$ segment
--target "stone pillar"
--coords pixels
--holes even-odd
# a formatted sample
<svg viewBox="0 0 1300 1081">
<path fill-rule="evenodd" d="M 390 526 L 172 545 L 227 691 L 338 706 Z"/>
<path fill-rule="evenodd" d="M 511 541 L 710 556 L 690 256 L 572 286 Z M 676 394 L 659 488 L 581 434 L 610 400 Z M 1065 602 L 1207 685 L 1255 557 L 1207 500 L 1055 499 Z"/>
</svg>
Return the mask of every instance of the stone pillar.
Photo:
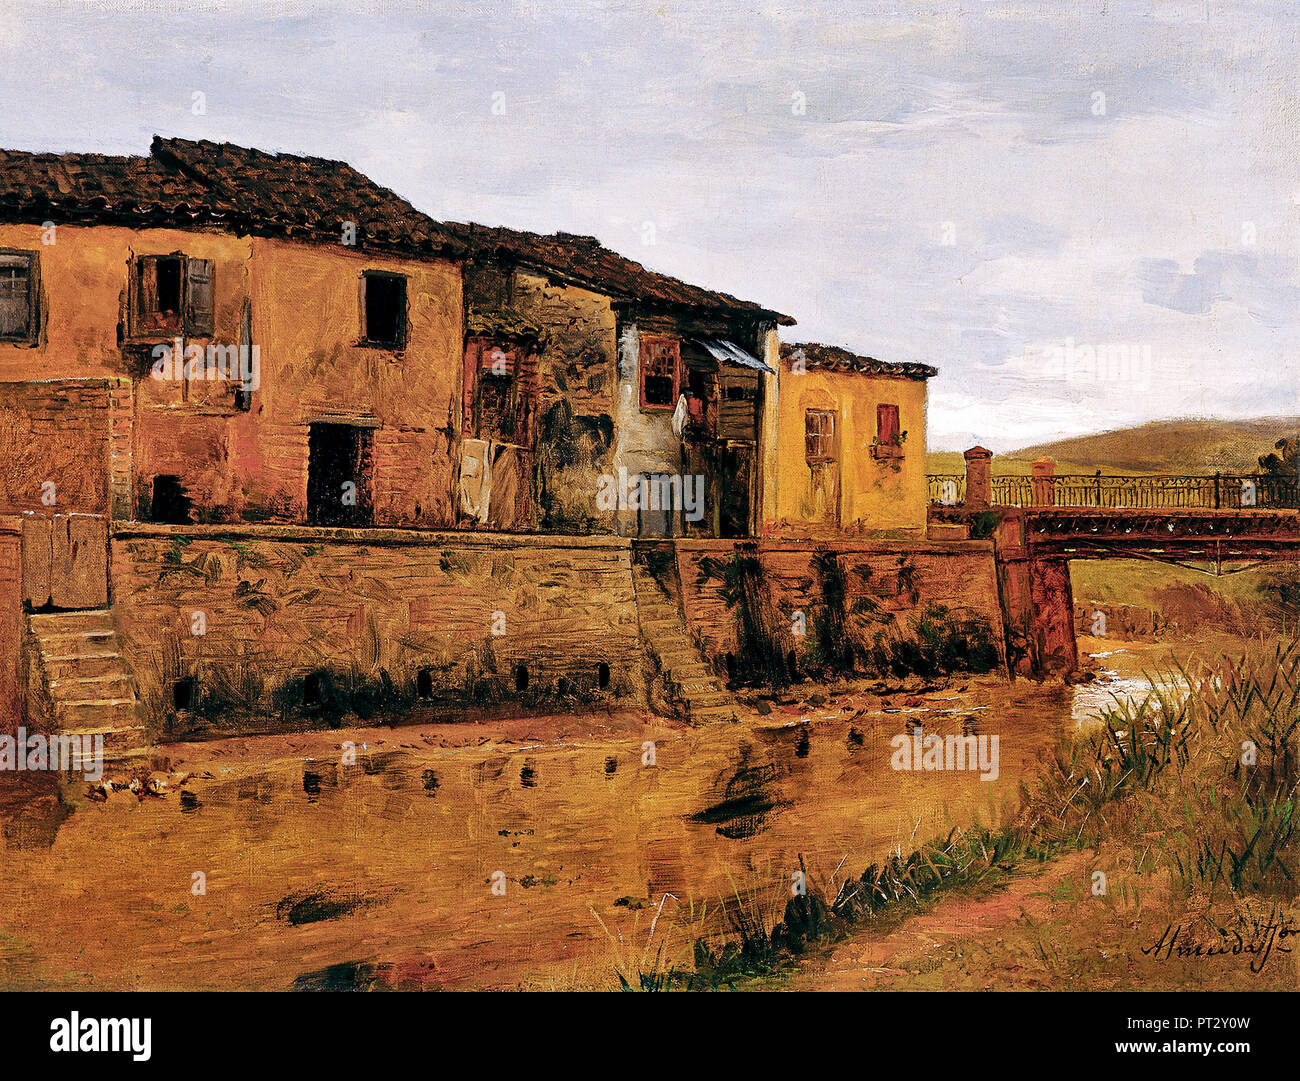
<svg viewBox="0 0 1300 1081">
<path fill-rule="evenodd" d="M 1056 463 L 1051 459 L 1045 457 L 1035 460 L 1032 466 L 1032 506 L 1052 506 L 1055 502 L 1055 493 L 1054 486 Z"/>
<path fill-rule="evenodd" d="M 977 446 L 967 450 L 964 454 L 966 473 L 965 506 L 974 509 L 987 509 L 991 504 L 992 499 L 991 478 L 991 463 L 992 453 L 987 449 Z"/>
</svg>

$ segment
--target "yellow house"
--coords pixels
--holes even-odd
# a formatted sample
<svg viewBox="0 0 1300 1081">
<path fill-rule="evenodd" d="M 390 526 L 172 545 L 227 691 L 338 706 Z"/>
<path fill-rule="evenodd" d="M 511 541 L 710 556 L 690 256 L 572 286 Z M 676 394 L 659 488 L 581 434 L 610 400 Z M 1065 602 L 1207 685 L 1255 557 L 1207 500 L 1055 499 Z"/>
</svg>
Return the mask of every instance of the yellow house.
<svg viewBox="0 0 1300 1081">
<path fill-rule="evenodd" d="M 926 383 L 938 370 L 922 363 L 887 363 L 834 346 L 809 344 L 781 345 L 781 362 L 768 424 L 764 534 L 786 537 L 816 537 L 848 534 L 906 538 L 925 536 L 927 504 L 925 466 Z"/>
</svg>

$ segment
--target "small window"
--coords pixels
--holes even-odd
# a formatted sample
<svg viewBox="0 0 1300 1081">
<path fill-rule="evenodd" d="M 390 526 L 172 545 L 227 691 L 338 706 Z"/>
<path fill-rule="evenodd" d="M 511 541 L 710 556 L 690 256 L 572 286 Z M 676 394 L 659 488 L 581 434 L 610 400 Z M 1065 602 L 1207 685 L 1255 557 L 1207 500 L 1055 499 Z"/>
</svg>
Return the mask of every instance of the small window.
<svg viewBox="0 0 1300 1081">
<path fill-rule="evenodd" d="M 880 445 L 889 446 L 900 446 L 899 406 L 891 404 L 880 404 L 877 408 L 877 441 Z"/>
<path fill-rule="evenodd" d="M 0 341 L 30 343 L 36 340 L 39 325 L 38 310 L 38 257 L 36 252 L 0 250 Z"/>
<path fill-rule="evenodd" d="M 150 518 L 151 522 L 169 524 L 189 524 L 191 520 L 191 501 L 185 493 L 178 475 L 160 475 L 153 478 Z"/>
<path fill-rule="evenodd" d="M 183 333 L 196 336 L 211 336 L 214 331 L 214 263 L 209 260 L 189 258 L 181 253 L 162 256 L 139 256 L 133 262 L 131 318 L 132 333 L 137 336 Z"/>
<path fill-rule="evenodd" d="M 364 340 L 367 344 L 396 349 L 405 348 L 406 326 L 407 282 L 404 276 L 377 271 L 366 271 L 363 276 L 364 314 Z"/>
<path fill-rule="evenodd" d="M 834 460 L 835 412 L 828 410 L 807 410 L 805 414 L 805 433 L 806 459 L 809 464 L 823 463 Z"/>
<path fill-rule="evenodd" d="M 642 408 L 675 408 L 679 394 L 680 376 L 680 344 L 676 339 L 658 338 L 643 338 L 640 343 L 641 400 Z"/>
</svg>

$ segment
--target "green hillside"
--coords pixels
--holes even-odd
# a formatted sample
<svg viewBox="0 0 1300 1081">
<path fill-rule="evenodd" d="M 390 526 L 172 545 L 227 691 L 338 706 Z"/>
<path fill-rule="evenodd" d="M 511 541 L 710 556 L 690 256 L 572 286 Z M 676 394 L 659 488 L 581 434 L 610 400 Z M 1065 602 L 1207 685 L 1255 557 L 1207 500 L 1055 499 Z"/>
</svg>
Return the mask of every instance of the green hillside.
<svg viewBox="0 0 1300 1081">
<path fill-rule="evenodd" d="M 1300 436 L 1300 417 L 1276 417 L 1235 421 L 1207 419 L 1152 422 L 1138 427 L 1095 434 L 1026 447 L 993 459 L 995 473 L 1026 474 L 1035 458 L 1046 455 L 1058 463 L 1057 473 L 1105 471 L 1115 473 L 1246 473 L 1258 470 L 1258 457 L 1270 452 L 1279 438 Z M 965 470 L 960 452 L 934 452 L 927 455 L 928 473 L 959 473 Z"/>
</svg>

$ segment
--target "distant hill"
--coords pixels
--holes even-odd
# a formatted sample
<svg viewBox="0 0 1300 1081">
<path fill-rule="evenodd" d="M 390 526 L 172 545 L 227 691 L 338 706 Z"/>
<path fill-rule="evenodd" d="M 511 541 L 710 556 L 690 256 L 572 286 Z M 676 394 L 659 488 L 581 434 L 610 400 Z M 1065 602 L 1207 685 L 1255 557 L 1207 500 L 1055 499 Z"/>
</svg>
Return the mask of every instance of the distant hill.
<svg viewBox="0 0 1300 1081">
<path fill-rule="evenodd" d="M 1035 445 L 993 457 L 994 473 L 1027 474 L 1034 459 L 1044 455 L 1057 461 L 1059 473 L 1105 471 L 1120 473 L 1246 473 L 1258 470 L 1258 457 L 1271 452 L 1278 438 L 1300 435 L 1300 417 L 1278 417 L 1243 420 L 1185 420 L 1152 422 L 1145 425 Z M 965 469 L 961 453 L 935 452 L 927 455 L 927 471 L 933 473 L 960 473 Z"/>
</svg>

